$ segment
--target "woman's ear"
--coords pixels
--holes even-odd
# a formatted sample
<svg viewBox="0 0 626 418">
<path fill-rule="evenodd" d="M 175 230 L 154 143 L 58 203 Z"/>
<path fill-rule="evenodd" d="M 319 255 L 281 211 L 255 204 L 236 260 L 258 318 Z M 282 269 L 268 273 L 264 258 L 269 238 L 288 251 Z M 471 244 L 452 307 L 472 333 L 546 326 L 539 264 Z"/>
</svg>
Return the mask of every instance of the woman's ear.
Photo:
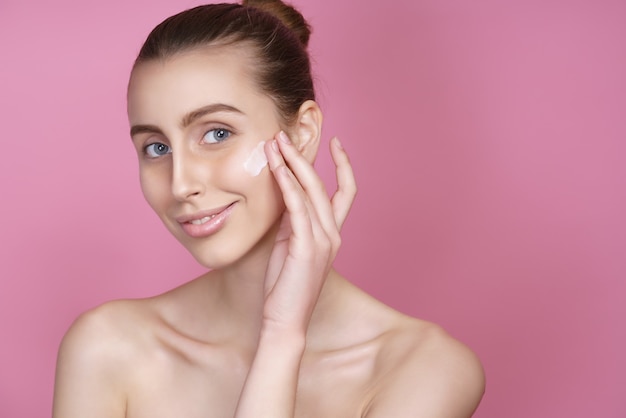
<svg viewBox="0 0 626 418">
<path fill-rule="evenodd" d="M 293 140 L 298 149 L 309 162 L 313 163 L 316 157 L 321 138 L 322 123 L 323 115 L 319 106 L 314 100 L 307 100 L 300 107 L 295 125 L 292 131 L 295 137 Z"/>
</svg>

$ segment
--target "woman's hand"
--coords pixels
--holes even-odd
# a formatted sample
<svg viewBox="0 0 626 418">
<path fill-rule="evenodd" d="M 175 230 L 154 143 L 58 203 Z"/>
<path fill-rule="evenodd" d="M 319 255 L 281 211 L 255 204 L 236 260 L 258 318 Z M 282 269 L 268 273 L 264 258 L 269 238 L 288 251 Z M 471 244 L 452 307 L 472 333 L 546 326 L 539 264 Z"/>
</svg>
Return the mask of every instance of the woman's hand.
<svg viewBox="0 0 626 418">
<path fill-rule="evenodd" d="M 331 153 L 336 166 L 338 190 L 330 200 L 323 184 L 311 165 L 291 143 L 282 131 L 265 148 L 270 167 L 282 192 L 286 209 L 281 220 L 274 247 L 270 257 L 265 280 L 265 302 L 263 316 L 263 324 L 256 353 L 245 383 L 236 409 L 235 418 L 293 418 L 301 359 L 304 352 L 307 327 L 332 263 L 340 245 L 339 231 L 348 213 L 356 192 L 354 177 L 347 156 L 336 139 L 331 140 Z"/>
<path fill-rule="evenodd" d="M 356 187 L 352 169 L 347 156 L 336 137 L 330 143 L 331 155 L 336 166 L 337 190 L 330 200 L 322 181 L 312 166 L 291 142 L 284 132 L 280 132 L 275 140 L 269 142 L 266 147 L 270 167 L 282 192 L 286 208 L 277 234 L 274 248 L 270 258 L 266 275 L 265 290 L 264 325 L 270 324 L 281 329 L 305 332 L 324 283 L 341 243 L 340 229 L 348 214 L 356 193 Z"/>
</svg>

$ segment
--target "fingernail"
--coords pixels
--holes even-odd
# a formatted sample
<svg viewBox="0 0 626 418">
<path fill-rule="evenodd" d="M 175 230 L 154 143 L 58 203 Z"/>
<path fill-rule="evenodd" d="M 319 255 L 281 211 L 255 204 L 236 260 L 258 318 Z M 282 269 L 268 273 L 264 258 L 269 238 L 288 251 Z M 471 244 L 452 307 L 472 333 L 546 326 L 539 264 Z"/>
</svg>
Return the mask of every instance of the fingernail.
<svg viewBox="0 0 626 418">
<path fill-rule="evenodd" d="M 283 143 L 287 144 L 291 144 L 291 141 L 287 135 L 284 131 L 280 131 L 279 134 L 279 138 Z"/>
<path fill-rule="evenodd" d="M 341 143 L 338 138 L 339 137 L 334 137 L 334 140 L 336 145 L 339 149 L 343 149 L 343 147 Z"/>
<path fill-rule="evenodd" d="M 276 141 L 277 140 L 272 140 L 271 145 L 272 149 L 276 152 L 278 153 L 279 152 L 278 145 Z"/>
</svg>

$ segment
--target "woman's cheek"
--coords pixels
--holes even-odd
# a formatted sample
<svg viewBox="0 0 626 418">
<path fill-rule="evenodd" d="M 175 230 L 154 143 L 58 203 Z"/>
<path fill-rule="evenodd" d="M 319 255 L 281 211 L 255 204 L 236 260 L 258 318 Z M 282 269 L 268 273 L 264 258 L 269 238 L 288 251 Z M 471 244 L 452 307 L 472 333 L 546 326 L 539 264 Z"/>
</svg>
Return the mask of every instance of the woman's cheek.
<svg viewBox="0 0 626 418">
<path fill-rule="evenodd" d="M 148 167 L 140 167 L 140 184 L 142 192 L 146 201 L 153 210 L 161 217 L 162 213 L 166 210 L 170 200 L 172 191 L 168 173 Z"/>
<path fill-rule="evenodd" d="M 229 162 L 229 169 L 223 171 L 224 179 L 228 178 L 230 182 L 231 186 L 235 187 L 248 198 L 255 202 L 254 207 L 259 210 L 268 210 L 272 212 L 279 210 L 282 205 L 282 195 L 279 188 L 269 167 L 267 158 L 264 149 L 266 141 L 259 141 L 238 151 L 236 155 L 231 158 Z"/>
<path fill-rule="evenodd" d="M 267 159 L 265 155 L 264 148 L 265 140 L 242 148 L 229 157 L 227 163 L 223 165 L 223 170 L 222 175 L 232 179 L 238 179 L 239 182 L 254 183 L 264 171 L 269 171 Z"/>
<path fill-rule="evenodd" d="M 245 172 L 254 177 L 258 176 L 264 168 L 268 166 L 268 161 L 265 153 L 264 148 L 266 141 L 261 141 L 254 147 L 245 160 L 243 164 L 243 168 Z"/>
</svg>

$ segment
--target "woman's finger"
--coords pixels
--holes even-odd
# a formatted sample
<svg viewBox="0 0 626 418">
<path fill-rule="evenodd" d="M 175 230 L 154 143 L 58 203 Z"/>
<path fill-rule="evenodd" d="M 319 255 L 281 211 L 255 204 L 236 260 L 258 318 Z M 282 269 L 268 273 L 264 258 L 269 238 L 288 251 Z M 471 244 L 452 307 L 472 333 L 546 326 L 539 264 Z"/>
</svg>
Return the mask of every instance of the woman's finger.
<svg viewBox="0 0 626 418">
<path fill-rule="evenodd" d="M 334 137 L 331 141 L 331 154 L 336 167 L 337 190 L 331 200 L 332 209 L 337 226 L 340 230 L 345 221 L 354 200 L 357 190 L 355 177 L 348 157 L 337 137 Z"/>
<path fill-rule="evenodd" d="M 319 235 L 320 224 L 319 219 L 306 194 L 302 187 L 281 156 L 277 143 L 274 139 L 265 147 L 269 147 L 268 158 L 268 162 L 283 195 L 283 199 L 289 216 L 293 237 L 290 237 L 289 245 L 291 250 L 301 255 L 308 256 L 312 249 L 309 244 L 313 241 L 315 236 Z"/>
<path fill-rule="evenodd" d="M 338 233 L 336 220 L 335 220 L 330 200 L 324 184 L 313 167 L 295 147 L 284 132 L 280 132 L 278 141 L 280 150 L 285 159 L 286 163 L 305 192 L 309 200 L 313 206 L 322 226 L 329 237 L 335 241 L 338 241 Z"/>
</svg>

